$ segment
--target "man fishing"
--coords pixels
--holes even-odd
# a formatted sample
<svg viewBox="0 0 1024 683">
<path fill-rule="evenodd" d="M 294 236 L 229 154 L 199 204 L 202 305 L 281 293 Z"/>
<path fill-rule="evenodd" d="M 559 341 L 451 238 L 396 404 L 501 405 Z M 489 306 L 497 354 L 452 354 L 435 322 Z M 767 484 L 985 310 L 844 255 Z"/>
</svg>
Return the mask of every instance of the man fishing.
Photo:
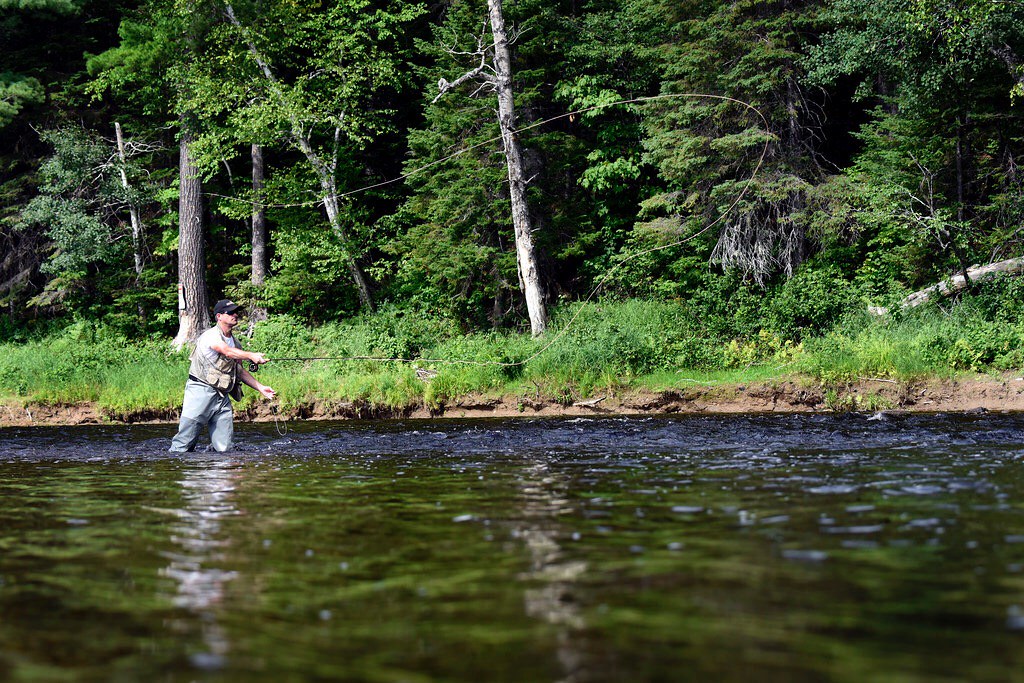
<svg viewBox="0 0 1024 683">
<path fill-rule="evenodd" d="M 259 382 L 243 365 L 243 360 L 259 365 L 269 361 L 263 354 L 245 351 L 231 332 L 238 325 L 240 306 L 230 300 L 222 299 L 217 302 L 214 308 L 215 325 L 200 336 L 190 357 L 191 362 L 185 387 L 182 411 L 178 431 L 171 443 L 170 452 L 190 452 L 194 450 L 202 427 L 208 426 L 212 447 L 220 453 L 231 448 L 233 435 L 233 414 L 232 399 L 239 400 L 242 394 L 241 384 L 246 384 L 270 399 L 277 395 L 272 388 Z"/>
</svg>

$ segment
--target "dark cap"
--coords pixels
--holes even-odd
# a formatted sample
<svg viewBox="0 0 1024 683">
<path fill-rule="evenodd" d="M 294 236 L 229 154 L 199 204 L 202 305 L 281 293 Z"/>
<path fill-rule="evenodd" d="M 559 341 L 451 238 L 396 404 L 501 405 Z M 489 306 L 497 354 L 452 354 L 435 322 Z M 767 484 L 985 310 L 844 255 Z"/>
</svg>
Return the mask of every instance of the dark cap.
<svg viewBox="0 0 1024 683">
<path fill-rule="evenodd" d="M 232 314 L 238 311 L 241 307 L 232 301 L 227 299 L 222 299 L 217 302 L 214 308 L 214 315 L 223 314 Z"/>
</svg>

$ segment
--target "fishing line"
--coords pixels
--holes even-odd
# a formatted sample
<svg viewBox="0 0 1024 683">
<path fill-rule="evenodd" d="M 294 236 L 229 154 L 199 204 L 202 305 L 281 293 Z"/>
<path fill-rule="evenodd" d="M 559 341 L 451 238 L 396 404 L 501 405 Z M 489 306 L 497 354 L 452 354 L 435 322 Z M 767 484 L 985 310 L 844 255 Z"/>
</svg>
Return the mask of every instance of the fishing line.
<svg viewBox="0 0 1024 683">
<path fill-rule="evenodd" d="M 615 272 L 633 260 L 657 252 L 683 245 L 699 237 L 724 221 L 745 197 L 764 165 L 773 137 L 766 117 L 753 105 L 733 97 L 701 93 L 671 93 L 619 100 L 575 110 L 533 123 L 516 130 L 516 134 L 556 121 L 615 106 L 681 98 L 706 99 L 737 104 L 756 114 L 763 124 L 765 140 L 760 156 L 751 174 L 731 204 L 714 220 L 696 232 L 669 243 L 639 251 L 621 260 L 609 269 L 579 306 L 568 322 L 535 353 L 523 360 L 510 362 L 496 361 L 478 361 L 462 359 L 415 359 L 356 356 L 273 358 L 269 361 L 317 361 L 321 360 L 390 362 L 504 367 L 508 368 L 522 366 L 537 358 L 549 349 L 571 329 L 582 312 Z M 341 199 L 398 182 L 471 151 L 503 139 L 500 135 L 457 151 L 449 156 L 430 162 L 397 177 L 338 194 L 336 198 Z M 209 195 L 268 208 L 289 208 L 322 205 L 325 200 L 288 204 L 264 204 L 240 198 L 209 193 Z M 259 366 L 250 362 L 249 371 L 256 372 Z"/>
<path fill-rule="evenodd" d="M 549 123 L 599 110 L 616 106 L 679 98 L 698 98 L 711 99 L 738 104 L 755 113 L 762 121 L 767 138 L 759 162 L 748 180 L 748 184 L 753 181 L 762 166 L 771 142 L 768 121 L 758 109 L 745 101 L 727 96 L 698 93 L 671 93 L 665 94 L 624 99 L 574 110 L 535 122 L 515 130 L 515 135 Z M 498 135 L 461 149 L 445 157 L 427 163 L 397 177 L 336 194 L 336 199 L 342 199 L 358 194 L 390 185 L 407 179 L 424 171 L 477 149 L 502 140 L 502 136 Z M 219 198 L 266 208 L 301 208 L 325 205 L 324 199 L 290 203 L 266 203 L 234 196 L 207 192 L 206 196 Z M 735 206 L 736 202 L 726 210 L 726 214 Z"/>
</svg>

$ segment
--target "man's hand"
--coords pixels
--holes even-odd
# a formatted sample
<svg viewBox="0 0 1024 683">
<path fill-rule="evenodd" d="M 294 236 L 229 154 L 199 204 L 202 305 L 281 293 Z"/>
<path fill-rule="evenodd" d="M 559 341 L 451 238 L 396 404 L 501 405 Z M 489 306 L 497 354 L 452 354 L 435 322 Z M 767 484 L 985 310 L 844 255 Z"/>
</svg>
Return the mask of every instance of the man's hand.
<svg viewBox="0 0 1024 683">
<path fill-rule="evenodd" d="M 259 365 L 266 364 L 269 360 L 264 354 L 256 352 L 247 352 L 248 360 Z"/>
<path fill-rule="evenodd" d="M 260 385 L 258 391 L 264 396 L 269 399 L 273 399 L 276 395 L 276 392 L 270 387 L 266 385 Z"/>
</svg>

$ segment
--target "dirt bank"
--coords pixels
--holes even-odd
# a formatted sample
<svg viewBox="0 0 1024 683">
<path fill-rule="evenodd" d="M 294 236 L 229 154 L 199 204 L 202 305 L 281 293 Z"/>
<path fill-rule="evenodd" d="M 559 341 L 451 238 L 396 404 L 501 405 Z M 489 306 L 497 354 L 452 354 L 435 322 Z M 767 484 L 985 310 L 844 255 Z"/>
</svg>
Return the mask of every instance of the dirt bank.
<svg viewBox="0 0 1024 683">
<path fill-rule="evenodd" d="M 746 384 L 698 384 L 661 391 L 621 390 L 570 404 L 539 395 L 469 396 L 438 407 L 412 406 L 393 408 L 346 402 L 313 402 L 281 410 L 274 404 L 262 402 L 237 410 L 238 421 L 266 421 L 281 418 L 310 420 L 339 419 L 442 418 L 659 414 L 834 412 L 895 410 L 928 412 L 999 411 L 1024 411 L 1024 378 L 1009 374 L 1001 376 L 978 376 L 908 382 L 864 378 L 849 384 L 825 386 L 807 379 L 793 378 Z M 64 405 L 21 404 L 8 401 L 0 405 L 0 426 L 59 425 L 110 423 L 176 423 L 176 411 L 109 414 L 90 404 Z"/>
</svg>

